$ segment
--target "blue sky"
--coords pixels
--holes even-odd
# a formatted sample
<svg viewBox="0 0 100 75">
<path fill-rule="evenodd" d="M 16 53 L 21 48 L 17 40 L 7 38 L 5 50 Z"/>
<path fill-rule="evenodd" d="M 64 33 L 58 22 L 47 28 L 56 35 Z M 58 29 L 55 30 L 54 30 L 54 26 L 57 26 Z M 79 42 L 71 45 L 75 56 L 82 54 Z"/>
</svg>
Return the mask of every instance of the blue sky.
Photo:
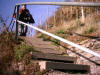
<svg viewBox="0 0 100 75">
<path fill-rule="evenodd" d="M 40 1 L 43 2 L 47 1 L 45 2 L 49 1 L 47 2 L 56 2 L 54 1 L 59 2 L 63 2 L 66 0 L 0 0 L 0 16 L 1 14 L 4 19 L 5 19 L 9 17 L 9 21 L 8 19 L 7 24 L 9 24 L 9 22 L 13 13 L 13 10 L 16 3 L 28 2 L 32 1 L 36 2 Z M 50 16 L 55 12 L 53 11 L 57 10 L 58 6 L 44 5 L 28 5 L 27 7 L 34 18 L 36 23 L 35 24 L 36 26 L 39 22 L 40 24 L 40 16 L 42 19 L 42 23 L 45 22 L 45 21 L 47 17 L 47 11 L 49 11 L 49 17 Z M 49 7 L 49 10 L 48 9 Z"/>
<path fill-rule="evenodd" d="M 40 2 L 38 1 L 43 2 L 63 2 L 66 0 L 0 0 L 0 14 L 4 19 L 8 18 L 7 22 L 6 23 L 8 26 L 11 19 L 13 13 L 14 7 L 16 4 L 17 3 L 29 2 L 33 1 L 34 2 Z M 49 17 L 50 16 L 54 15 L 53 14 L 57 9 L 58 7 L 59 9 L 59 6 L 49 5 L 28 5 L 27 7 L 34 18 L 35 20 L 35 25 L 34 23 L 35 26 L 39 24 L 40 23 L 40 19 L 41 17 L 41 21 L 43 25 L 48 16 L 46 15 L 48 14 L 47 11 L 49 11 Z M 49 7 L 49 10 L 48 9 Z"/>
</svg>

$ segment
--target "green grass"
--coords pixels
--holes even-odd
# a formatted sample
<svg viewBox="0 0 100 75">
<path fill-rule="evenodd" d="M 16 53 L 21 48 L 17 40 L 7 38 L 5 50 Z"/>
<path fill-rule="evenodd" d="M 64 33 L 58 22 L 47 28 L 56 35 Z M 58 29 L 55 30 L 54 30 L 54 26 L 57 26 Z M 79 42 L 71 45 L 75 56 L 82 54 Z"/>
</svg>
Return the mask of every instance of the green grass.
<svg viewBox="0 0 100 75">
<path fill-rule="evenodd" d="M 15 51 L 15 55 L 18 61 L 21 61 L 26 54 L 32 51 L 34 51 L 34 47 L 30 46 L 23 42 L 22 41 L 21 45 L 18 46 Z"/>
<path fill-rule="evenodd" d="M 60 29 L 55 33 L 58 34 L 64 34 L 65 32 L 65 30 L 64 29 Z"/>
<path fill-rule="evenodd" d="M 59 29 L 56 33 L 56 35 L 60 37 L 65 38 L 67 37 L 66 31 L 63 29 Z"/>
<path fill-rule="evenodd" d="M 50 40 L 52 41 L 52 43 L 57 46 L 58 46 L 59 43 L 60 45 L 60 41 L 54 38 Z"/>
<path fill-rule="evenodd" d="M 44 41 L 52 41 L 53 44 L 57 46 L 59 46 L 57 45 L 61 42 L 60 41 L 47 35 L 43 34 L 42 34 L 38 37 L 43 38 Z M 67 37 L 66 31 L 64 29 L 60 29 L 54 34 L 60 37 L 65 38 Z"/>
</svg>

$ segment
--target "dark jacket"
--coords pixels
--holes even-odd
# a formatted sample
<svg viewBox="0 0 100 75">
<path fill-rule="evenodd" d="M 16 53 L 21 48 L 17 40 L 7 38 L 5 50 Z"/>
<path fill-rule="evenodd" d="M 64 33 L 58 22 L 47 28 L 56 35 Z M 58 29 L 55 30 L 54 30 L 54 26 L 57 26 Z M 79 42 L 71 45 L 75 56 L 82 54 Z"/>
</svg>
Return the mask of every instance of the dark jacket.
<svg viewBox="0 0 100 75">
<path fill-rule="evenodd" d="M 20 12 L 19 19 L 19 20 L 24 22 L 26 23 L 30 22 L 28 23 L 35 23 L 34 19 L 33 18 L 28 9 L 22 10 L 24 9 L 20 9 L 20 10 L 19 14 Z"/>
</svg>

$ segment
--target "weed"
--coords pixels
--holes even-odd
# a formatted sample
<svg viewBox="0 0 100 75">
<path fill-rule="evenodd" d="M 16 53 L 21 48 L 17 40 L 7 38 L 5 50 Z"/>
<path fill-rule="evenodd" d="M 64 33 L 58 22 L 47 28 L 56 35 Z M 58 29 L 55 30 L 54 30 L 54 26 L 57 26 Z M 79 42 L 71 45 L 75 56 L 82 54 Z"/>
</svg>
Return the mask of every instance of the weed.
<svg viewBox="0 0 100 75">
<path fill-rule="evenodd" d="M 78 19 L 76 21 L 76 25 L 77 27 L 85 25 Z"/>
<path fill-rule="evenodd" d="M 42 72 L 36 72 L 35 75 L 44 75 L 44 73 Z"/>
<path fill-rule="evenodd" d="M 95 15 L 92 22 L 95 23 L 99 22 L 100 20 L 100 15 Z"/>
<path fill-rule="evenodd" d="M 69 33 L 71 33 L 75 32 L 79 29 L 81 29 L 81 28 L 84 24 L 78 19 L 77 19 L 74 24 L 74 25 L 68 27 L 66 31 Z"/>
<path fill-rule="evenodd" d="M 59 29 L 56 33 L 56 35 L 60 37 L 65 38 L 67 37 L 66 31 L 63 29 Z"/>
<path fill-rule="evenodd" d="M 76 31 L 80 26 L 79 27 L 76 23 L 76 25 L 71 26 L 67 28 L 67 32 L 70 32 L 71 33 Z"/>
<path fill-rule="evenodd" d="M 52 43 L 57 46 L 58 46 L 59 43 L 60 45 L 60 41 L 56 39 L 51 39 Z"/>
<path fill-rule="evenodd" d="M 50 40 L 50 36 L 43 34 L 42 33 L 40 37 L 43 38 L 44 41 L 49 41 Z"/>
<path fill-rule="evenodd" d="M 90 25 L 84 30 L 84 32 L 82 33 L 86 34 L 90 34 L 96 31 L 96 28 L 94 26 Z"/>
<path fill-rule="evenodd" d="M 14 35 L 12 33 L 8 32 L 4 32 L 0 33 L 0 75 L 12 75 L 10 70 L 8 69 L 11 69 L 11 64 L 13 60 L 14 56 L 14 47 L 18 45 L 17 44 L 15 40 L 14 39 Z M 5 70 L 6 68 L 6 72 Z M 14 72 L 13 70 L 12 72 Z"/>
<path fill-rule="evenodd" d="M 64 34 L 65 32 L 65 30 L 61 29 L 60 29 L 55 33 L 58 34 Z"/>
<path fill-rule="evenodd" d="M 16 47 L 15 55 L 18 61 L 21 61 L 26 54 L 32 51 L 34 51 L 34 48 L 33 47 L 28 45 L 23 42 L 17 49 Z"/>
</svg>

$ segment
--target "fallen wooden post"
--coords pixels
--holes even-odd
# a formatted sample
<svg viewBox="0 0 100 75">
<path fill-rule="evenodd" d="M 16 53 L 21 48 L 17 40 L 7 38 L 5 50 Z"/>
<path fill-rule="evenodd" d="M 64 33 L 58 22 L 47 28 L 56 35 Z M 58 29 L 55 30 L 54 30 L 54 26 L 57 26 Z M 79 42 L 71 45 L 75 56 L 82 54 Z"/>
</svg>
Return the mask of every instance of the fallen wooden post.
<svg viewBox="0 0 100 75">
<path fill-rule="evenodd" d="M 38 52 L 33 52 L 32 57 L 34 59 L 40 60 L 53 61 L 60 62 L 71 63 L 75 63 L 76 62 L 76 58 L 75 57 L 65 56 L 55 54 L 51 54 Z"/>
<path fill-rule="evenodd" d="M 76 71 L 74 72 L 78 71 L 76 72 L 81 72 L 84 73 L 82 72 L 89 73 L 90 71 L 90 66 L 86 65 L 83 65 L 70 63 L 57 62 L 45 61 L 40 61 L 39 63 L 41 71 L 42 70 L 53 70 L 51 69 L 56 70 L 69 71 Z"/>
</svg>

